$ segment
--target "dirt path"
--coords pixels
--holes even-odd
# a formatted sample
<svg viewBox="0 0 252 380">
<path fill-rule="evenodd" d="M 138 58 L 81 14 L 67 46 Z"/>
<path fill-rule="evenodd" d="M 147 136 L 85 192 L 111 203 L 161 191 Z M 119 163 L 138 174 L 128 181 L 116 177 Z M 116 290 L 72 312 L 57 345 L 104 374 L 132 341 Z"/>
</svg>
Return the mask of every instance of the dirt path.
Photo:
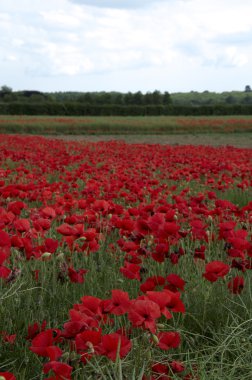
<svg viewBox="0 0 252 380">
<path fill-rule="evenodd" d="M 124 141 L 128 143 L 139 143 L 158 144 L 181 145 L 211 145 L 213 146 L 230 145 L 243 148 L 252 148 L 252 133 L 240 134 L 213 134 L 181 135 L 112 135 L 49 135 L 45 137 L 73 141 L 90 141 L 94 142 L 103 141 L 109 141 L 113 140 Z"/>
</svg>

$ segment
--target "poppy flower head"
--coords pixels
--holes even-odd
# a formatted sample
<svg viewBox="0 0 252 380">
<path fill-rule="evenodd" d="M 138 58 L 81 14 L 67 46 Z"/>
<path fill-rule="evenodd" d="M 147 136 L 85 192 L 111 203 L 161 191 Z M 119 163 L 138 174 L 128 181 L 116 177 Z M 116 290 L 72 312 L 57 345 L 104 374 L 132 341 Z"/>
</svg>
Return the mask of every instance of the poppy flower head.
<svg viewBox="0 0 252 380">
<path fill-rule="evenodd" d="M 228 288 L 231 293 L 236 294 L 240 294 L 243 290 L 245 284 L 244 277 L 239 276 L 235 276 L 237 277 L 232 278 L 228 284 Z"/>
<path fill-rule="evenodd" d="M 112 290 L 112 296 L 111 300 L 108 300 L 104 301 L 104 310 L 105 312 L 109 312 L 115 315 L 122 315 L 128 312 L 131 303 L 129 297 L 128 293 L 117 289 L 113 289 L 115 290 Z"/>
<path fill-rule="evenodd" d="M 101 340 L 101 342 L 99 346 L 98 351 L 100 355 L 106 356 L 113 361 L 115 361 L 117 357 L 117 353 L 121 359 L 122 358 L 124 357 L 128 354 L 131 349 L 132 344 L 130 340 L 125 336 L 117 333 L 112 333 L 110 334 L 104 335 Z"/>
<path fill-rule="evenodd" d="M 213 261 L 209 263 L 208 263 L 205 268 L 205 272 L 203 275 L 208 281 L 213 282 L 217 281 L 219 279 L 217 278 L 222 278 L 226 276 L 230 270 L 230 269 L 229 265 L 226 264 L 221 261 Z"/>
<path fill-rule="evenodd" d="M 132 302 L 131 307 L 128 314 L 128 318 L 134 327 L 142 327 L 149 330 L 154 333 L 156 330 L 156 319 L 158 319 L 161 315 L 160 306 L 159 308 L 158 304 L 150 300 L 137 300 Z"/>
</svg>

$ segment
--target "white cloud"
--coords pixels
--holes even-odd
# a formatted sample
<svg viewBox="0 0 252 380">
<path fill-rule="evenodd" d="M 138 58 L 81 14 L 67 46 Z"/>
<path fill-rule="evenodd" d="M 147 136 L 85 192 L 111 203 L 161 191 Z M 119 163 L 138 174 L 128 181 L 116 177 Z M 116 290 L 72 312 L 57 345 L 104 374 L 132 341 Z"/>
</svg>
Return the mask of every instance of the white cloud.
<svg viewBox="0 0 252 380">
<path fill-rule="evenodd" d="M 49 25 L 53 25 L 55 27 L 60 26 L 66 28 L 75 28 L 79 26 L 80 26 L 80 20 L 77 15 L 69 14 L 68 12 L 61 10 L 58 11 L 54 10 L 56 11 L 46 12 L 41 12 L 41 15 L 44 19 L 46 23 L 47 21 Z"/>
<path fill-rule="evenodd" d="M 3 59 L 4 61 L 8 61 L 13 62 L 18 60 L 17 56 L 10 54 L 8 55 L 6 55 Z"/>
<path fill-rule="evenodd" d="M 19 0 L 9 0 L 1 5 L 0 22 L 0 46 L 1 56 L 0 71 L 13 80 L 10 84 L 15 88 L 15 81 L 28 82 L 32 79 L 34 84 L 60 87 L 69 86 L 69 79 L 72 86 L 78 88 L 83 78 L 95 88 L 101 89 L 102 83 L 108 87 L 111 78 L 110 88 L 122 86 L 122 90 L 127 85 L 129 90 L 135 86 L 141 89 L 151 87 L 168 86 L 173 83 L 174 88 L 181 88 L 183 84 L 179 78 L 187 78 L 188 83 L 199 83 L 199 72 L 207 73 L 200 78 L 205 81 L 204 89 L 216 82 L 216 86 L 220 86 L 222 80 L 216 79 L 218 73 L 225 69 L 232 80 L 241 81 L 246 74 L 249 80 L 252 59 L 252 50 L 248 48 L 251 44 L 252 28 L 251 16 L 252 4 L 249 0 L 225 0 L 221 2 L 217 0 L 167 0 L 123 1 L 117 0 L 100 1 L 90 0 L 45 0 L 41 3 L 30 0 L 23 0 L 25 6 L 21 6 Z M 243 69 L 238 78 L 233 71 Z"/>
<path fill-rule="evenodd" d="M 247 64 L 249 60 L 247 55 L 242 53 L 239 53 L 237 48 L 233 46 L 225 48 L 221 53 L 220 53 L 213 55 L 212 60 L 211 58 L 207 61 L 205 62 L 206 64 L 229 68 L 236 67 L 242 67 Z"/>
<path fill-rule="evenodd" d="M 162 2 L 168 0 L 69 0 L 71 1 L 78 4 L 101 8 L 115 8 L 120 9 L 120 8 L 124 9 L 129 8 L 138 8 L 145 7 L 151 4 L 156 3 Z"/>
</svg>

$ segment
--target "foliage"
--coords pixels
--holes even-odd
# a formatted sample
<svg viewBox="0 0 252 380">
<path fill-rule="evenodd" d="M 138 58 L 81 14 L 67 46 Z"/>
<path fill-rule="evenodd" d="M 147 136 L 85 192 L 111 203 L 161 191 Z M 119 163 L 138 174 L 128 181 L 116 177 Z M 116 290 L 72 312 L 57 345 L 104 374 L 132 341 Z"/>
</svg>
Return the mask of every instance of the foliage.
<svg viewBox="0 0 252 380">
<path fill-rule="evenodd" d="M 20 115 L 49 115 L 82 116 L 80 115 L 101 116 L 115 115 L 128 116 L 183 115 L 199 116 L 202 115 L 250 115 L 252 112 L 252 94 L 247 85 L 244 92 L 232 91 L 233 92 L 214 93 L 206 91 L 202 93 L 192 91 L 189 93 L 175 93 L 171 94 L 165 90 L 164 94 L 157 90 L 143 94 L 140 90 L 136 93 L 104 92 L 66 92 L 44 93 L 37 91 L 26 90 L 22 91 L 14 91 L 6 86 L 2 86 L 0 93 L 0 114 Z"/>
</svg>

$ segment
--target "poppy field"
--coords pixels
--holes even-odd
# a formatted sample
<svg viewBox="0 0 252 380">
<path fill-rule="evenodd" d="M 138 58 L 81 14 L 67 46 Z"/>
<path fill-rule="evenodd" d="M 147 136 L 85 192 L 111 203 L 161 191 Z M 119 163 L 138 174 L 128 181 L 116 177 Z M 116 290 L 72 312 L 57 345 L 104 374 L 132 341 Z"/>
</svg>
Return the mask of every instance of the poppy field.
<svg viewBox="0 0 252 380">
<path fill-rule="evenodd" d="M 12 133 L 42 135 L 107 135 L 156 135 L 196 133 L 205 134 L 219 133 L 227 135 L 244 133 L 250 135 L 252 131 L 252 117 L 248 115 L 230 116 L 77 116 L 49 116 L 7 115 L 0 115 L 0 133 Z"/>
<path fill-rule="evenodd" d="M 78 380 L 82 379 L 135 380 L 176 380 L 251 379 L 252 315 L 252 150 L 225 146 L 220 147 L 187 145 L 175 146 L 152 144 L 127 144 L 122 141 L 97 142 L 56 140 L 38 136 L 0 135 L 0 380 Z"/>
</svg>

